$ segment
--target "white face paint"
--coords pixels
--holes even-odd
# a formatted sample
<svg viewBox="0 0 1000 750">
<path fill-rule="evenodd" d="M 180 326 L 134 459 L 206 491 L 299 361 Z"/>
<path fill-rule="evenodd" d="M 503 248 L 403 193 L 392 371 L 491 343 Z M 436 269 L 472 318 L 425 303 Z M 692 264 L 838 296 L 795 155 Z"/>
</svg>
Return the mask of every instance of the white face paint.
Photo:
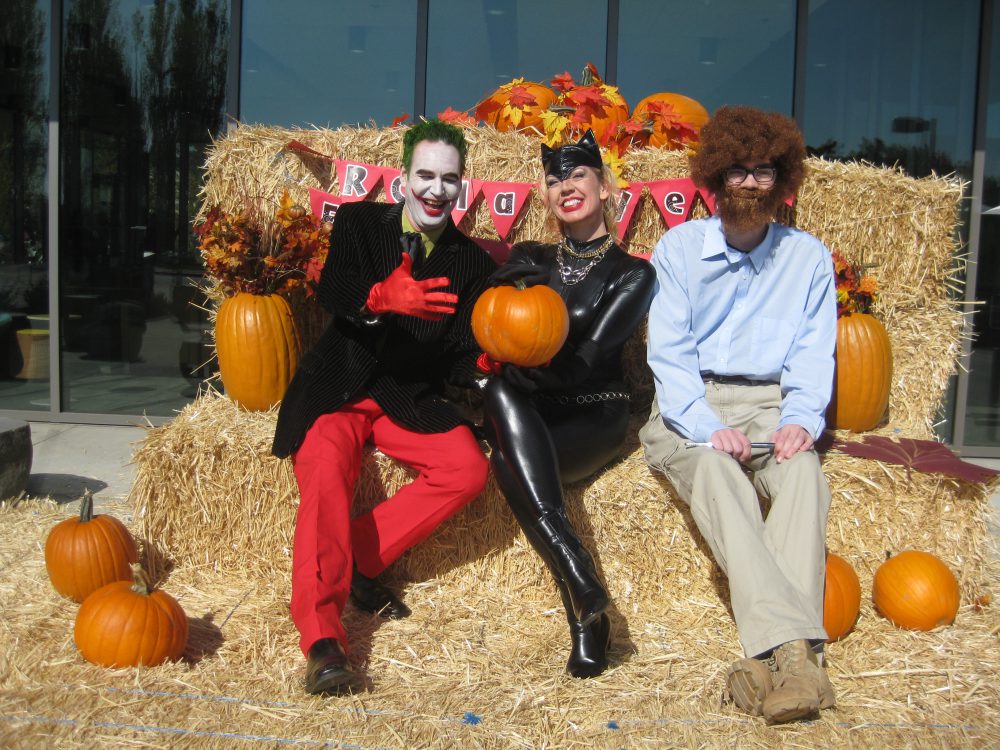
<svg viewBox="0 0 1000 750">
<path fill-rule="evenodd" d="M 458 150 L 452 145 L 438 141 L 421 141 L 414 147 L 409 172 L 401 174 L 401 188 L 404 193 L 405 210 L 411 223 L 417 231 L 427 232 L 442 228 L 447 222 L 461 192 L 461 165 Z"/>
</svg>

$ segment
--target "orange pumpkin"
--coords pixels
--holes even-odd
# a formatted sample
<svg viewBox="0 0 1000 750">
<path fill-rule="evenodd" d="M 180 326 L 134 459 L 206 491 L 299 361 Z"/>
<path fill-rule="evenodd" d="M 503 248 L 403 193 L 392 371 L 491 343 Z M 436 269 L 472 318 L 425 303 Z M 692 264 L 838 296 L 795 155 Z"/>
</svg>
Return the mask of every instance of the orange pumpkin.
<svg viewBox="0 0 1000 750">
<path fill-rule="evenodd" d="M 859 615 L 861 594 L 860 582 L 856 573 L 851 565 L 841 557 L 829 552 L 826 561 L 826 578 L 824 596 L 824 608 L 823 623 L 828 636 L 828 642 L 837 641 L 853 629 Z"/>
<path fill-rule="evenodd" d="M 565 303 L 557 292 L 545 285 L 525 286 L 521 281 L 514 286 L 500 286 L 486 290 L 477 300 L 472 313 L 472 330 L 477 342 L 492 359 L 525 367 L 536 367 L 550 361 L 561 349 L 568 335 L 569 319 Z"/>
<path fill-rule="evenodd" d="M 700 103 L 691 98 L 680 94 L 667 92 L 658 92 L 644 98 L 635 107 L 632 114 L 632 119 L 645 124 L 645 130 L 648 135 L 644 145 L 676 149 L 697 144 L 699 131 L 709 118 L 709 113 Z"/>
<path fill-rule="evenodd" d="M 246 409 L 252 411 L 268 409 L 281 400 L 297 366 L 300 354 L 300 340 L 290 306 L 284 297 L 277 295 L 257 295 L 246 293 L 239 293 L 224 300 L 218 311 L 215 332 L 220 373 L 227 395 Z"/>
<path fill-rule="evenodd" d="M 139 564 L 132 566 L 132 580 L 111 583 L 92 593 L 82 604 L 77 614 L 74 631 L 74 640 L 82 656 L 92 663 L 108 667 L 143 666 L 155 666 L 168 659 L 178 659 L 186 648 L 188 633 L 188 620 L 183 610 L 174 598 L 165 592 L 151 589 L 146 574 Z"/>
<path fill-rule="evenodd" d="M 838 317 L 835 385 L 828 413 L 828 420 L 833 427 L 858 432 L 872 429 L 880 422 L 887 409 L 892 373 L 892 358 L 891 347 L 887 332 L 879 320 L 868 313 L 853 313 Z"/>
<path fill-rule="evenodd" d="M 922 551 L 908 550 L 888 559 L 877 569 L 873 583 L 873 599 L 876 606 L 883 615 L 897 626 L 915 630 L 928 631 L 936 627 L 953 623 L 958 610 L 960 598 L 958 583 L 952 571 L 936 556 Z"/>
<path fill-rule="evenodd" d="M 561 113 L 570 117 L 570 132 L 578 137 L 591 128 L 599 144 L 605 145 L 613 141 L 617 135 L 619 128 L 629 119 L 629 107 L 618 88 L 605 83 L 592 64 L 588 64 L 582 72 L 580 84 L 572 83 L 568 76 L 560 76 L 553 80 L 553 85 L 560 84 L 563 89 L 555 103 L 550 107 L 551 111 Z M 603 105 L 600 101 L 608 102 Z"/>
<path fill-rule="evenodd" d="M 477 118 L 501 132 L 518 131 L 531 131 L 541 134 L 544 130 L 541 115 L 557 98 L 556 92 L 543 84 L 516 79 L 510 83 L 502 85 L 477 105 L 475 112 Z"/>
<path fill-rule="evenodd" d="M 79 518 L 66 519 L 51 529 L 46 540 L 44 553 L 46 569 L 55 591 L 80 603 L 93 591 L 114 581 L 129 580 L 131 576 L 129 566 L 139 560 L 136 546 L 131 534 L 121 521 L 110 515 L 93 515 L 93 494 L 88 489 L 81 500 Z"/>
</svg>

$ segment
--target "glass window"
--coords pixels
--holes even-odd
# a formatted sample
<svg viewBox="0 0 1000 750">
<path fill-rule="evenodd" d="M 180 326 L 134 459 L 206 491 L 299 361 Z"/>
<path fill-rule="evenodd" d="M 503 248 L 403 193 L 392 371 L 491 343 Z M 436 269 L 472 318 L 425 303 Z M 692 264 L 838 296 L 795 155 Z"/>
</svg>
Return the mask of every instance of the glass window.
<svg viewBox="0 0 1000 750">
<path fill-rule="evenodd" d="M 191 229 L 200 183 L 200 169 L 212 136 L 222 129 L 229 25 L 227 0 L 168 1 L 127 0 L 111 3 L 78 0 L 65 2 L 61 125 L 60 262 L 60 317 L 62 356 L 62 410 L 72 412 L 168 416 L 189 401 L 212 349 L 207 345 L 205 313 L 194 306 L 193 284 L 203 273 Z"/>
<path fill-rule="evenodd" d="M 592 61 L 602 75 L 606 57 L 607 3 L 558 0 L 546 2 L 527 0 L 434 0 L 429 5 L 426 113 L 431 116 L 450 106 L 457 110 L 470 110 L 498 86 L 519 77 L 546 84 L 557 74 L 568 72 L 578 81 L 586 64 Z"/>
<path fill-rule="evenodd" d="M 964 442 L 966 446 L 1000 446 L 1000 20 L 994 15 L 988 76 L 984 176 L 978 259 L 976 267 L 976 299 L 982 303 L 974 309 L 974 334 L 970 361 Z"/>
<path fill-rule="evenodd" d="M 387 0 L 331 3 L 323 0 L 244 0 L 243 7 L 240 120 L 271 125 L 337 127 L 346 124 L 366 124 L 371 120 L 386 126 L 403 113 L 414 113 L 414 75 L 415 71 L 417 3 L 410 0 Z"/>
<path fill-rule="evenodd" d="M 48 410 L 50 369 L 48 303 L 47 172 L 49 77 L 49 0 L 10 0 L 5 4 L 4 21 L 0 28 L 0 409 Z"/>
<path fill-rule="evenodd" d="M 978 45 L 979 3 L 942 3 L 937 0 L 884 0 L 875 4 L 869 0 L 811 0 L 809 4 L 807 55 L 805 74 L 804 132 L 811 151 L 831 158 L 858 158 L 881 164 L 899 163 L 913 176 L 968 170 L 971 157 Z"/>
<path fill-rule="evenodd" d="M 618 63 L 618 81 L 622 94 L 632 107 L 649 94 L 660 92 L 678 93 L 699 101 L 710 113 L 722 105 L 742 104 L 792 114 L 795 25 L 795 0 L 703 0 L 697 3 L 655 0 L 620 0 Z"/>
</svg>

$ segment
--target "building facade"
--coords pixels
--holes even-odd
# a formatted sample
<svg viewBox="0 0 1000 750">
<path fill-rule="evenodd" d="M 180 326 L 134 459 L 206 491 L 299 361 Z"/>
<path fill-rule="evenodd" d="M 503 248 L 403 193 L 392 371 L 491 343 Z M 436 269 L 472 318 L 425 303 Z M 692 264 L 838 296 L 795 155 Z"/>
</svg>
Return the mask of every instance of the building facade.
<svg viewBox="0 0 1000 750">
<path fill-rule="evenodd" d="M 1000 254 L 1000 31 L 993 0 L 754 0 L 545 0 L 284 0 L 7 0 L 0 28 L 0 406 L 0 414 L 33 420 L 110 423 L 165 420 L 190 401 L 212 366 L 206 312 L 192 305 L 202 273 L 190 224 L 199 204 L 200 168 L 211 142 L 235 121 L 290 126 L 389 125 L 395 118 L 470 109 L 495 87 L 516 77 L 545 82 L 564 71 L 576 75 L 591 61 L 632 105 L 648 94 L 666 90 L 693 97 L 712 111 L 722 104 L 746 104 L 787 113 L 800 123 L 812 154 L 899 166 L 912 176 L 955 173 L 968 183 L 960 240 L 969 260 L 965 296 L 970 308 L 966 364 L 941 407 L 940 434 L 966 455 L 1000 456 Z"/>
</svg>

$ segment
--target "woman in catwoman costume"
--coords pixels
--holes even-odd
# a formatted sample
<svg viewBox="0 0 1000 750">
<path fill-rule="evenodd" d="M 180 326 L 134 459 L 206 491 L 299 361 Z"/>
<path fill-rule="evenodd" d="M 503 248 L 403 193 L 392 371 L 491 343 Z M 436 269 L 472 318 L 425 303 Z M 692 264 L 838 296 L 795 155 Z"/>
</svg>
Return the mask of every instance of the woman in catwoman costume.
<svg viewBox="0 0 1000 750">
<path fill-rule="evenodd" d="M 610 639 L 609 596 L 597 574 L 592 557 L 583 546 L 566 515 L 561 484 L 584 479 L 617 457 L 628 429 L 629 403 L 621 366 L 622 347 L 645 318 L 655 288 L 655 273 L 647 261 L 626 254 L 614 241 L 614 179 L 604 166 L 594 134 L 589 130 L 578 142 L 555 149 L 541 146 L 545 176 L 541 190 L 544 204 L 561 226 L 563 238 L 559 244 L 516 243 L 506 264 L 493 275 L 494 283 L 546 283 L 566 301 L 570 322 L 567 342 L 546 368 L 523 368 L 503 364 L 499 377 L 490 377 L 484 388 L 484 425 L 492 450 L 491 461 L 495 476 L 526 537 L 552 571 L 566 608 L 572 644 L 567 670 L 573 677 L 595 677 L 607 668 L 607 649 Z"/>
</svg>

